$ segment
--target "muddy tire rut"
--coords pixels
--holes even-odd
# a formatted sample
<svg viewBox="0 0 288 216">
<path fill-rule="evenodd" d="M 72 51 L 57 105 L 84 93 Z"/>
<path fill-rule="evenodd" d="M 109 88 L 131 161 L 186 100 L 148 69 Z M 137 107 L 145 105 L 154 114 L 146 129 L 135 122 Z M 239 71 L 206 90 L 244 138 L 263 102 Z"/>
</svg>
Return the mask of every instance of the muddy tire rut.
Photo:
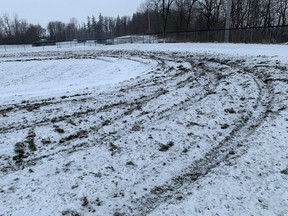
<svg viewBox="0 0 288 216">
<path fill-rule="evenodd" d="M 117 190 L 124 193 L 126 188 L 126 196 L 113 196 L 116 205 L 102 206 L 108 214 L 121 211 L 125 215 L 147 215 L 164 203 L 176 203 L 184 199 L 188 191 L 193 191 L 195 183 L 205 177 L 220 165 L 234 163 L 249 147 L 249 138 L 268 117 L 277 114 L 277 107 L 286 107 L 274 101 L 275 93 L 273 85 L 278 82 L 288 82 L 284 67 L 267 65 L 264 57 L 248 60 L 216 56 L 192 55 L 185 56 L 179 53 L 112 51 L 87 52 L 77 53 L 53 52 L 36 58 L 33 53 L 18 61 L 42 61 L 68 59 L 101 59 L 102 57 L 123 58 L 147 63 L 151 58 L 159 63 L 153 70 L 146 74 L 121 83 L 106 91 L 86 89 L 81 92 L 49 98 L 23 101 L 19 103 L 0 106 L 0 136 L 3 137 L 0 146 L 9 146 L 9 150 L 1 154 L 0 173 L 1 177 L 53 162 L 58 157 L 71 157 L 82 153 L 88 156 L 89 149 L 106 149 L 112 171 L 107 174 L 118 181 Z M 121 169 L 121 158 L 131 157 L 126 169 L 134 169 L 139 175 L 134 182 L 128 183 L 123 180 L 125 174 Z M 15 161 L 15 144 L 23 142 L 20 162 Z M 27 136 L 32 130 L 34 151 L 27 147 Z M 165 174 L 166 170 L 175 163 L 180 163 L 179 168 L 172 174 Z M 99 175 L 97 181 L 105 183 L 105 175 Z M 150 178 L 152 183 L 144 187 L 141 183 Z M 142 157 L 142 164 L 137 165 L 132 161 Z M 99 172 L 108 172 L 106 168 L 101 168 Z M 14 140 L 15 134 L 23 140 Z M 168 125 L 178 125 L 177 129 Z M 147 168 L 150 163 L 152 168 Z"/>
</svg>

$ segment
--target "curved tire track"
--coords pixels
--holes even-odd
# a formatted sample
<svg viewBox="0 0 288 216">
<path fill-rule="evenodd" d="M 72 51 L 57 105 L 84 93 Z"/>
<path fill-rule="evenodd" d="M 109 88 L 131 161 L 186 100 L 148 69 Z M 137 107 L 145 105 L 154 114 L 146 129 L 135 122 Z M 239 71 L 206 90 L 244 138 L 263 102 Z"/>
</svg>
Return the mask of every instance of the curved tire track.
<svg viewBox="0 0 288 216">
<path fill-rule="evenodd" d="M 134 133 L 130 126 L 122 125 L 118 122 L 123 122 L 130 118 L 130 125 L 135 125 L 140 121 L 146 125 L 171 117 L 175 112 L 203 101 L 217 94 L 216 90 L 223 81 L 236 74 L 249 77 L 249 81 L 257 86 L 258 98 L 252 99 L 255 104 L 254 108 L 247 113 L 242 114 L 227 136 L 222 141 L 215 143 L 199 160 L 191 160 L 187 166 L 168 180 L 164 184 L 152 185 L 144 196 L 138 197 L 134 195 L 135 200 L 129 199 L 122 211 L 129 215 L 147 215 L 163 203 L 170 202 L 176 202 L 183 198 L 183 190 L 193 190 L 193 184 L 203 178 L 217 167 L 224 163 L 228 163 L 236 157 L 241 157 L 242 149 L 250 148 L 246 141 L 271 113 L 274 95 L 273 88 L 273 81 L 288 81 L 282 77 L 270 77 L 268 66 L 259 66 L 257 62 L 252 62 L 234 59 L 230 60 L 212 57 L 198 56 L 192 56 L 186 57 L 180 54 L 171 54 L 152 52 L 148 53 L 120 51 L 109 51 L 111 52 L 71 53 L 50 53 L 50 59 L 99 58 L 106 56 L 115 57 L 124 57 L 130 59 L 141 57 L 145 60 L 152 58 L 159 63 L 155 70 L 151 71 L 148 78 L 137 78 L 131 81 L 125 81 L 123 85 L 111 91 L 85 95 L 66 96 L 61 99 L 55 99 L 48 101 L 35 101 L 37 108 L 31 109 L 31 113 L 38 115 L 40 109 L 46 110 L 48 114 L 51 110 L 52 114 L 39 121 L 28 119 L 28 123 L 18 122 L 19 126 L 4 127 L 0 129 L 0 134 L 5 135 L 17 131 L 24 131 L 28 129 L 63 123 L 67 121 L 78 122 L 94 117 L 99 121 L 92 127 L 83 128 L 87 133 L 87 137 L 81 137 L 81 142 L 79 143 L 80 138 L 64 141 L 60 148 L 55 143 L 55 151 L 40 155 L 34 154 L 26 160 L 24 166 L 33 166 L 47 158 L 53 159 L 56 155 L 69 152 L 71 153 L 84 150 L 91 147 L 96 143 L 103 146 L 121 139 L 127 134 Z M 146 105 L 155 103 L 160 99 L 178 89 L 190 89 L 191 93 L 183 100 L 179 100 L 155 111 L 146 110 Z M 12 108 L 10 106 L 1 109 L 0 114 L 5 115 L 13 115 L 13 112 L 26 112 L 30 102 L 26 104 L 16 105 Z M 76 109 L 68 111 L 57 112 L 54 106 L 64 107 L 70 103 L 80 104 L 88 109 L 80 111 Z M 172 68 L 168 62 L 178 62 L 179 66 L 185 63 L 192 63 L 192 68 L 183 70 L 179 68 Z M 10 160 L 8 168 L 2 169 L 3 174 L 19 171 L 22 167 L 14 167 Z M 118 131 L 106 132 L 106 127 L 117 128 Z M 74 131 L 81 129 L 85 124 L 75 125 Z M 192 91 L 199 88 L 203 89 L 194 96 Z M 65 134 L 64 138 L 70 137 L 72 133 Z M 137 119 L 133 119 L 133 113 L 137 113 Z M 89 141 L 92 135 L 93 143 Z M 114 210 L 119 207 L 110 207 Z M 110 98 L 111 93 L 115 96 Z M 268 73 L 263 73 L 263 69 Z M 96 105 L 96 101 L 101 104 Z M 143 133 L 148 132 L 143 129 Z"/>
</svg>

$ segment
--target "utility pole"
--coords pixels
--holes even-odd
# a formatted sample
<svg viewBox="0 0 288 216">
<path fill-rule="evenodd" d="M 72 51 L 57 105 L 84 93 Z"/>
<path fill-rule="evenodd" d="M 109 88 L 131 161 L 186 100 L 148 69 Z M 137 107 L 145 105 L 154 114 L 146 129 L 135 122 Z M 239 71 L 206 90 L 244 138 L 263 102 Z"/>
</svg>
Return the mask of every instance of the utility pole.
<svg viewBox="0 0 288 216">
<path fill-rule="evenodd" d="M 151 31 L 151 25 L 150 12 L 148 7 L 147 11 L 148 15 L 148 32 L 150 35 Z"/>
<path fill-rule="evenodd" d="M 147 19 L 148 23 L 148 32 L 149 44 L 151 42 L 150 39 L 151 34 L 150 36 L 151 30 L 151 24 L 150 9 L 150 2 L 148 2 L 147 9 L 147 15 L 148 21 Z M 144 36 L 143 38 L 143 44 L 144 42 Z"/>
<path fill-rule="evenodd" d="M 227 10 L 226 16 L 225 31 L 224 41 L 225 43 L 229 43 L 230 26 L 231 22 L 231 12 L 232 0 L 227 0 L 227 5 L 226 12 Z"/>
</svg>

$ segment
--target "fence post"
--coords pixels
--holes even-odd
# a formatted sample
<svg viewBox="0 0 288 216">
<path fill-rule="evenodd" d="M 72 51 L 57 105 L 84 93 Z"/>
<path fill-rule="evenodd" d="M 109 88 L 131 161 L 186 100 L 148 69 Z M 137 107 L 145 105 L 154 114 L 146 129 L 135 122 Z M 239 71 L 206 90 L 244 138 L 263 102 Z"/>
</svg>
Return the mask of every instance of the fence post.
<svg viewBox="0 0 288 216">
<path fill-rule="evenodd" d="M 269 33 L 269 42 L 270 44 L 273 43 L 272 40 L 272 29 L 271 31 L 269 27 L 268 29 Z"/>
<path fill-rule="evenodd" d="M 228 0 L 227 3 L 227 11 L 226 18 L 225 29 L 225 33 L 224 42 L 227 43 L 229 42 L 230 25 L 231 21 L 231 12 L 232 0 Z"/>
</svg>

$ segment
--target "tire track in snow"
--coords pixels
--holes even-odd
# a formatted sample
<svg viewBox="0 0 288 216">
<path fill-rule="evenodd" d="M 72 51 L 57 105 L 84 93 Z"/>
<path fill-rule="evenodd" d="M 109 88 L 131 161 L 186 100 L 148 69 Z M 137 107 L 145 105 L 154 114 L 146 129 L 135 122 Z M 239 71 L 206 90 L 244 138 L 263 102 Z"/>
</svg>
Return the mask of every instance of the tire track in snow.
<svg viewBox="0 0 288 216">
<path fill-rule="evenodd" d="M 139 98 L 135 97 L 132 101 L 128 102 L 124 100 L 113 104 L 113 97 L 110 101 L 106 99 L 105 103 L 98 108 L 68 113 L 62 112 L 57 111 L 56 116 L 49 112 L 55 110 L 55 105 L 59 105 L 63 107 L 72 102 L 76 104 L 80 103 L 84 106 L 91 107 L 91 102 L 101 95 L 91 97 L 91 92 L 88 98 L 82 95 L 70 96 L 62 96 L 69 99 L 62 100 L 54 98 L 48 101 L 42 101 L 25 102 L 21 104 L 10 105 L 11 109 L 2 109 L 5 116 L 11 114 L 13 117 L 15 112 L 26 112 L 29 107 L 34 108 L 28 111 L 34 113 L 34 117 L 38 115 L 38 110 L 41 109 L 50 114 L 39 120 L 25 122 L 11 122 L 10 126 L 0 128 L 0 134 L 4 134 L 15 133 L 15 131 L 21 131 L 33 128 L 47 126 L 71 120 L 74 121 L 78 119 L 85 118 L 98 114 L 110 112 L 114 109 L 121 109 L 123 111 L 109 119 L 109 123 L 104 122 L 98 126 L 87 132 L 90 132 L 96 133 L 104 127 L 111 125 L 115 122 L 119 121 L 139 108 L 139 106 L 144 106 L 148 103 L 155 100 L 162 95 L 166 93 L 156 87 L 156 89 Z M 30 158 L 26 160 L 24 166 L 34 166 L 37 161 L 53 156 L 60 153 L 80 150 L 84 147 L 88 149 L 89 145 L 84 141 L 79 144 L 73 144 L 73 140 L 66 144 L 64 143 L 65 148 L 51 153 Z M 121 87 L 120 92 L 125 92 L 132 91 L 131 94 L 135 91 L 141 91 L 141 89 L 147 87 L 147 83 L 151 83 L 151 87 L 155 81 L 160 81 L 162 78 L 157 76 L 147 80 L 146 79 L 140 80 L 138 84 L 132 83 L 124 87 Z M 110 136 L 104 135 L 94 141 L 104 143 L 109 140 L 110 142 L 114 140 Z M 17 167 L 4 167 L 5 172 L 9 171 L 16 171 L 23 168 L 23 166 Z M 162 67 L 165 65 L 164 60 L 159 61 L 160 70 L 168 70 Z M 110 92 L 100 96 L 103 98 L 109 98 Z M 154 72 L 158 71 L 157 67 Z"/>
<path fill-rule="evenodd" d="M 139 215 L 147 215 L 150 213 L 160 205 L 169 202 L 176 202 L 184 198 L 183 195 L 183 191 L 193 190 L 193 184 L 211 172 L 215 168 L 224 162 L 228 163 L 233 157 L 234 159 L 238 148 L 248 148 L 248 143 L 244 144 L 254 132 L 265 120 L 271 108 L 272 100 L 273 96 L 270 87 L 265 82 L 262 77 L 258 77 L 252 71 L 249 75 L 253 81 L 257 84 L 257 90 L 259 94 L 257 107 L 250 116 L 248 121 L 244 123 L 239 123 L 226 138 L 215 147 L 204 155 L 200 160 L 195 161 L 181 172 L 182 173 L 174 177 L 169 181 L 163 185 L 156 186 L 150 190 L 150 194 L 143 198 L 137 200 Z M 247 68 L 243 69 L 240 65 L 236 65 L 237 69 L 241 68 L 241 72 L 237 73 L 248 73 Z M 232 66 L 231 63 L 226 66 L 235 67 L 234 62 Z M 220 62 L 214 58 L 215 62 Z M 241 155 L 236 156 L 240 157 Z"/>
<path fill-rule="evenodd" d="M 68 120 L 76 121 L 84 119 L 88 119 L 98 114 L 109 117 L 109 122 L 105 122 L 105 119 L 95 126 L 93 133 L 99 133 L 93 143 L 89 143 L 89 138 L 84 138 L 79 144 L 79 139 L 65 142 L 61 147 L 55 147 L 55 151 L 49 154 L 41 155 L 37 155 L 27 161 L 27 166 L 33 166 L 40 161 L 46 162 L 47 156 L 52 160 L 54 156 L 69 152 L 76 152 L 87 149 L 96 143 L 100 145 L 105 145 L 110 142 L 112 143 L 124 135 L 131 132 L 131 127 L 115 127 L 118 123 L 123 121 L 127 116 L 132 118 L 134 113 L 140 110 L 149 103 L 156 103 L 159 98 L 169 92 L 169 87 L 174 86 L 173 90 L 187 87 L 194 80 L 203 78 L 204 81 L 190 89 L 192 91 L 199 88 L 204 85 L 203 89 L 195 99 L 190 95 L 182 104 L 179 100 L 175 107 L 173 103 L 161 110 L 156 110 L 154 116 L 148 114 L 143 111 L 138 116 L 146 125 L 157 121 L 161 118 L 167 118 L 174 115 L 174 112 L 204 100 L 213 93 L 221 80 L 222 72 L 213 74 L 214 70 L 210 69 L 209 63 L 218 63 L 222 61 L 218 59 L 206 59 L 200 56 L 195 57 L 173 56 L 171 54 L 155 53 L 148 53 L 143 57 L 148 58 L 153 54 L 159 63 L 158 67 L 151 74 L 155 73 L 154 77 L 142 79 L 138 79 L 127 83 L 119 89 L 101 95 L 99 102 L 102 106 L 94 107 L 94 111 L 73 116 L 74 112 L 68 113 L 66 119 L 59 118 L 65 113 L 59 115 L 54 113 L 50 116 L 55 118 L 55 123 L 62 123 Z M 228 162 L 235 154 L 239 149 L 249 147 L 241 145 L 266 118 L 271 105 L 271 99 L 272 93 L 269 87 L 271 83 L 265 83 L 264 77 L 258 77 L 261 75 L 250 71 L 251 67 L 245 68 L 235 61 L 221 63 L 227 65 L 226 71 L 240 69 L 242 70 L 236 73 L 245 74 L 250 77 L 250 80 L 258 86 L 259 98 L 254 100 L 258 102 L 253 112 L 245 122 L 239 122 L 226 138 L 209 151 L 199 160 L 195 161 L 184 169 L 177 175 L 172 178 L 164 184 L 154 185 L 153 184 L 149 194 L 140 198 L 134 202 L 130 199 L 123 211 L 128 214 L 133 210 L 132 215 L 146 215 L 152 212 L 159 205 L 163 203 L 180 200 L 182 195 L 182 191 L 186 189 L 193 190 L 193 183 L 211 172 L 224 161 Z M 182 81 L 176 82 L 175 74 L 171 73 L 178 69 L 169 70 L 170 67 L 167 61 L 189 62 L 192 59 L 201 64 L 195 65 L 197 73 L 185 79 L 184 72 Z M 100 95 L 89 96 L 89 99 L 84 102 L 79 97 L 75 97 L 75 103 L 89 107 L 93 106 L 92 101 Z M 101 131 L 107 127 L 114 128 L 121 129 L 114 134 L 105 133 Z M 128 54 L 124 52 L 128 59 L 130 54 L 132 57 L 143 56 L 141 53 L 132 53 Z M 41 107 L 53 111 L 55 103 L 48 106 Z M 43 125 L 31 122 L 31 127 L 42 127 Z M 139 120 L 137 119 L 130 119 L 131 126 Z M 50 118 L 44 126 L 53 125 Z M 60 106 L 65 106 L 66 101 L 58 101 Z M 115 52 L 113 55 L 123 56 L 123 52 Z M 95 54 L 87 54 L 87 58 L 94 58 Z M 111 206 L 112 210 L 119 207 Z M 115 103 L 114 97 L 119 97 Z M 37 109 L 32 111 L 37 115 Z M 121 110 L 118 114 L 114 110 Z M 140 95 L 140 91 L 142 96 L 138 97 L 135 95 Z M 72 132 L 64 136 L 70 136 Z M 20 131 L 28 128 L 23 129 L 19 128 Z M 160 71 L 156 71 L 159 67 Z M 219 79 L 216 83 L 215 79 Z M 109 93 L 113 95 L 109 97 Z M 80 125 L 75 130 L 79 129 Z"/>
</svg>

